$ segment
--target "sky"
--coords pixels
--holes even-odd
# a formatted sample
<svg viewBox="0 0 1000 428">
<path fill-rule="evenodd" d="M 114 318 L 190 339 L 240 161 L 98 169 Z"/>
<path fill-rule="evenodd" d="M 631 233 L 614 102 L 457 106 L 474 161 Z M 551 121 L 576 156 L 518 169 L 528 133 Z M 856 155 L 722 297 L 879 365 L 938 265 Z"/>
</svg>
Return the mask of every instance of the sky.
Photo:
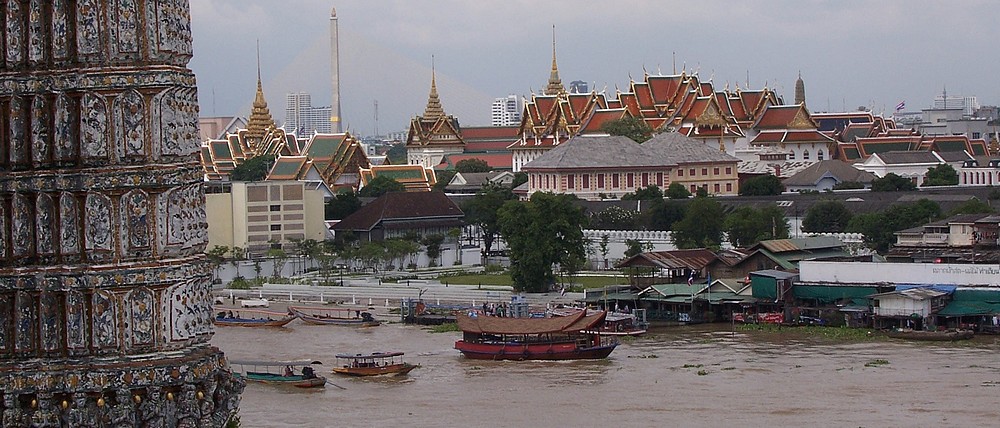
<svg viewBox="0 0 1000 428">
<path fill-rule="evenodd" d="M 995 42 L 1000 39 L 1000 1 L 909 1 L 705 0 L 686 2 L 651 0 L 436 0 L 190 0 L 195 54 L 189 66 L 197 75 L 201 116 L 249 115 L 257 84 L 257 43 L 260 51 L 260 73 L 269 109 L 279 125 L 283 122 L 287 92 L 309 92 L 315 107 L 331 104 L 330 13 L 335 7 L 339 25 L 341 106 L 343 125 L 355 136 L 405 131 L 412 117 L 422 114 L 427 103 L 433 66 L 443 108 L 464 126 L 489 126 L 492 99 L 512 94 L 525 98 L 544 89 L 550 74 L 554 25 L 558 68 L 564 86 L 577 79 L 613 96 L 617 89 L 627 90 L 629 82 L 650 74 L 696 73 L 720 88 L 772 88 L 791 104 L 796 79 L 801 72 L 809 111 L 852 111 L 861 106 L 889 115 L 902 100 L 909 112 L 932 106 L 934 96 L 977 96 L 980 105 L 1000 104 L 1000 61 Z"/>
</svg>

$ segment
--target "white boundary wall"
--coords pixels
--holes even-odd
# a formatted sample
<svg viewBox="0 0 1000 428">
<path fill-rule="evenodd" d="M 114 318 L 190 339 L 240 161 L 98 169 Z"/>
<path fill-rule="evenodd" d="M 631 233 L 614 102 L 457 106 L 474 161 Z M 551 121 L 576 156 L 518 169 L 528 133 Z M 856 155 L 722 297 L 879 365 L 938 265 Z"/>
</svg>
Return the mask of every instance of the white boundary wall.
<svg viewBox="0 0 1000 428">
<path fill-rule="evenodd" d="M 800 261 L 799 266 L 801 282 L 832 282 L 850 284 L 862 283 L 867 284 L 887 283 L 894 284 L 938 284 L 964 286 L 989 286 L 1000 287 L 1000 264 L 957 264 L 841 262 Z"/>
</svg>

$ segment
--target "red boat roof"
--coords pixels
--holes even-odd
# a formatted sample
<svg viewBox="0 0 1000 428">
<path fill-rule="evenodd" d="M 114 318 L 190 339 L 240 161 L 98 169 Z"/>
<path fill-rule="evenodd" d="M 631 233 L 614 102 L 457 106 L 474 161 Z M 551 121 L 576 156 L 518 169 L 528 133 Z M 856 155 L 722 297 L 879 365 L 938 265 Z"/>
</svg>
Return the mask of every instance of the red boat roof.
<svg viewBox="0 0 1000 428">
<path fill-rule="evenodd" d="M 587 315 L 583 310 L 578 313 L 570 316 L 543 318 L 514 318 L 483 316 L 472 316 L 462 313 L 458 314 L 457 319 L 458 326 L 464 333 L 485 334 L 532 334 L 555 333 L 572 333 L 591 328 L 603 322 L 607 312 L 601 311 L 592 315 Z"/>
</svg>

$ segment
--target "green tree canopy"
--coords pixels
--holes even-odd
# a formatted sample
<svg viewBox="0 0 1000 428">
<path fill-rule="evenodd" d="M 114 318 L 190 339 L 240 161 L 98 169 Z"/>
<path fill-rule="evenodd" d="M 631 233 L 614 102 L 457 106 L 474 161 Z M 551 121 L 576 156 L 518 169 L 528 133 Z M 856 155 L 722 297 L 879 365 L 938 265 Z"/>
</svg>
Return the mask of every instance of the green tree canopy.
<svg viewBox="0 0 1000 428">
<path fill-rule="evenodd" d="M 783 212 L 777 207 L 772 205 L 759 210 L 749 206 L 739 207 L 727 216 L 724 223 L 724 227 L 729 241 L 734 247 L 747 247 L 764 240 L 788 238 L 789 226 Z"/>
<path fill-rule="evenodd" d="M 639 240 L 635 239 L 625 239 L 626 250 L 624 253 L 624 258 L 629 258 L 642 253 L 646 251 L 651 251 L 653 247 L 651 243 L 645 243 Z"/>
<path fill-rule="evenodd" d="M 377 197 L 389 192 L 401 191 L 405 191 L 405 186 L 397 181 L 381 174 L 373 179 L 358 192 L 358 197 Z"/>
<path fill-rule="evenodd" d="M 613 136 L 625 136 L 639 143 L 643 143 L 651 138 L 653 133 L 652 129 L 642 118 L 630 116 L 628 116 L 621 119 L 608 121 L 602 124 L 601 131 Z"/>
<path fill-rule="evenodd" d="M 455 171 L 462 173 L 473 173 L 490 172 L 492 169 L 486 161 L 478 158 L 471 158 L 469 159 L 464 159 L 457 162 L 454 167 Z"/>
<path fill-rule="evenodd" d="M 744 196 L 757 196 L 780 195 L 785 189 L 779 178 L 773 175 L 769 174 L 748 179 L 740 185 L 739 195 Z"/>
<path fill-rule="evenodd" d="M 659 187 L 655 185 L 650 185 L 646 187 L 637 189 L 634 193 L 630 192 L 625 194 L 621 197 L 621 200 L 644 200 L 661 199 L 664 197 L 663 193 Z"/>
<path fill-rule="evenodd" d="M 404 143 L 399 143 L 391 146 L 386 153 L 388 163 L 394 165 L 403 165 L 407 164 L 407 150 Z"/>
<path fill-rule="evenodd" d="M 641 213 L 637 223 L 644 225 L 647 230 L 652 230 L 667 231 L 671 230 L 674 224 L 684 218 L 687 206 L 685 201 L 655 199 L 648 202 L 650 206 Z"/>
<path fill-rule="evenodd" d="M 672 199 L 685 199 L 690 197 L 691 195 L 690 191 L 682 184 L 677 182 L 674 182 L 669 185 L 665 193 L 665 197 Z"/>
<path fill-rule="evenodd" d="M 500 234 L 498 212 L 505 202 L 517 199 L 509 187 L 496 184 L 487 183 L 473 197 L 462 204 L 462 209 L 465 214 L 465 222 L 478 226 L 482 234 L 485 251 L 491 251 L 496 237 Z"/>
<path fill-rule="evenodd" d="M 804 232 L 817 233 L 837 233 L 844 232 L 848 224 L 852 217 L 851 211 L 845 206 L 843 202 L 836 200 L 824 200 L 816 203 L 808 209 L 802 224 L 802 228 Z"/>
<path fill-rule="evenodd" d="M 548 291 L 549 286 L 555 282 L 554 265 L 572 265 L 575 259 L 585 259 L 585 245 L 582 227 L 586 221 L 583 210 L 574 203 L 575 198 L 569 195 L 543 192 L 535 192 L 529 202 L 509 201 L 505 203 L 498 214 L 501 234 L 507 244 L 508 255 L 511 261 L 510 272 L 516 291 L 539 292 Z"/>
<path fill-rule="evenodd" d="M 944 163 L 935 167 L 929 168 L 923 181 L 922 186 L 944 186 L 957 185 L 959 181 L 957 172 L 950 164 Z"/>
<path fill-rule="evenodd" d="M 433 187 L 434 190 L 440 191 L 444 191 L 446 187 L 450 184 L 450 182 L 456 174 L 456 170 L 436 170 L 435 173 L 436 182 Z"/>
<path fill-rule="evenodd" d="M 429 266 L 436 266 L 435 261 L 440 257 L 445 236 L 441 234 L 431 234 L 422 238 L 421 244 L 425 247 L 427 255 L 429 259 Z"/>
<path fill-rule="evenodd" d="M 265 179 L 275 161 L 274 155 L 260 155 L 248 159 L 234 168 L 230 175 L 231 181 L 245 181 L 252 182 L 261 181 Z"/>
<path fill-rule="evenodd" d="M 911 180 L 901 177 L 894 173 L 890 172 L 883 177 L 874 179 L 871 186 L 871 191 L 876 192 L 910 191 L 916 189 L 916 185 Z"/>
<path fill-rule="evenodd" d="M 993 214 L 995 211 L 990 204 L 974 197 L 959 205 L 953 208 L 947 215 L 950 216 L 961 214 Z"/>
<path fill-rule="evenodd" d="M 914 227 L 937 220 L 941 218 L 940 206 L 936 203 L 925 198 L 912 204 L 901 204 L 893 205 L 883 211 L 855 215 L 848 224 L 847 232 L 864 234 L 864 242 L 870 248 L 884 255 L 896 241 L 895 232 Z"/>
<path fill-rule="evenodd" d="M 527 182 L 528 181 L 528 177 L 527 173 L 523 172 L 514 173 L 514 177 L 510 186 L 512 190 L 513 189 Z"/>
<path fill-rule="evenodd" d="M 719 248 L 722 238 L 725 214 L 722 205 L 713 198 L 705 197 L 695 197 L 688 206 L 684 218 L 672 226 L 672 237 L 678 249 L 706 248 Z"/>
<path fill-rule="evenodd" d="M 352 190 L 343 190 L 339 192 L 325 204 L 325 220 L 341 220 L 345 218 L 356 211 L 361 208 L 362 204 L 356 193 Z"/>
<path fill-rule="evenodd" d="M 593 215 L 590 221 L 590 228 L 602 230 L 632 230 L 636 229 L 637 223 L 637 212 L 613 205 Z"/>
</svg>

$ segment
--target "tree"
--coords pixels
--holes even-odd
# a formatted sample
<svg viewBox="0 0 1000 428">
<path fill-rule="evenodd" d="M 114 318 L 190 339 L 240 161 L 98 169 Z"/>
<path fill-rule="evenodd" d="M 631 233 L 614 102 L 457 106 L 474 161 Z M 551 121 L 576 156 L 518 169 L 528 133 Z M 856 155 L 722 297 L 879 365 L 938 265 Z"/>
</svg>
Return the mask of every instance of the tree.
<svg viewBox="0 0 1000 428">
<path fill-rule="evenodd" d="M 723 207 L 714 198 L 702 197 L 696 197 L 688 206 L 684 218 L 672 226 L 672 237 L 677 248 L 681 249 L 702 248 L 718 248 L 722 241 L 723 225 L 725 216 Z"/>
<path fill-rule="evenodd" d="M 959 180 L 957 171 L 949 164 L 944 163 L 935 167 L 929 168 L 925 176 L 922 186 L 926 187 L 933 186 L 943 186 L 958 185 Z"/>
<path fill-rule="evenodd" d="M 229 263 L 234 267 L 235 271 L 236 277 L 240 277 L 239 266 L 239 261 L 246 259 L 246 254 L 244 249 L 240 247 L 232 247 L 230 250 L 230 256 Z"/>
<path fill-rule="evenodd" d="M 622 196 L 620 200 L 645 200 L 662 199 L 664 196 L 662 191 L 655 185 L 650 185 L 646 187 L 638 189 L 633 193 L 627 193 Z"/>
<path fill-rule="evenodd" d="M 477 192 L 475 196 L 462 204 L 462 210 L 465 214 L 465 221 L 478 227 L 483 238 L 484 247 L 487 252 L 492 250 L 493 244 L 500 231 L 498 219 L 498 212 L 505 202 L 516 198 L 511 189 L 504 186 L 492 183 L 487 183 Z"/>
<path fill-rule="evenodd" d="M 381 174 L 373 179 L 358 192 L 358 196 L 363 197 L 377 197 L 389 192 L 405 191 L 405 186 L 397 181 Z"/>
<path fill-rule="evenodd" d="M 991 214 L 995 212 L 989 203 L 983 201 L 974 197 L 970 199 L 949 211 L 948 216 L 951 216 L 961 214 Z"/>
<path fill-rule="evenodd" d="M 609 244 L 610 238 L 608 234 L 602 234 L 601 239 L 599 242 L 599 251 L 601 255 L 604 262 L 603 268 L 607 270 L 608 264 L 608 260 L 607 256 L 609 252 Z"/>
<path fill-rule="evenodd" d="M 275 161 L 274 155 L 258 155 L 245 161 L 232 170 L 229 178 L 233 181 L 261 181 L 265 179 Z"/>
<path fill-rule="evenodd" d="M 789 226 L 783 212 L 777 207 L 772 205 L 760 210 L 747 206 L 739 207 L 727 216 L 724 223 L 728 241 L 735 247 L 747 247 L 764 240 L 779 239 L 788 237 Z"/>
<path fill-rule="evenodd" d="M 325 220 L 341 220 L 360 209 L 362 204 L 356 193 L 351 190 L 343 190 L 339 192 L 325 204 Z"/>
<path fill-rule="evenodd" d="M 893 205 L 883 211 L 855 215 L 850 221 L 846 230 L 848 232 L 863 234 L 865 243 L 870 248 L 882 254 L 888 251 L 891 245 L 895 243 L 895 232 L 914 227 L 940 219 L 941 215 L 940 207 L 937 203 L 923 199 L 911 204 L 901 204 Z"/>
<path fill-rule="evenodd" d="M 779 195 L 785 190 L 779 178 L 769 174 L 748 179 L 740 185 L 739 195 L 744 196 L 758 196 Z"/>
<path fill-rule="evenodd" d="M 456 170 L 441 170 L 439 171 L 435 171 L 435 177 L 436 181 L 433 187 L 433 190 L 443 192 L 450 183 L 450 182 L 456 174 Z"/>
<path fill-rule="evenodd" d="M 462 235 L 462 229 L 458 228 L 453 228 L 448 230 L 447 234 L 448 238 L 455 243 L 455 247 L 456 255 L 454 264 L 458 265 L 462 265 L 461 239 Z"/>
<path fill-rule="evenodd" d="M 646 251 L 651 251 L 653 247 L 651 243 L 645 243 L 639 240 L 635 239 L 626 239 L 625 242 L 627 248 L 625 252 L 624 251 L 624 256 L 626 259 L 642 253 Z"/>
<path fill-rule="evenodd" d="M 606 230 L 632 230 L 636 229 L 636 222 L 637 212 L 626 209 L 613 205 L 601 211 L 594 215 L 590 222 L 591 229 Z"/>
<path fill-rule="evenodd" d="M 288 258 L 287 253 L 283 250 L 279 248 L 270 248 L 266 253 L 267 256 L 273 259 L 273 273 L 272 277 L 278 278 L 283 270 L 283 268 L 286 263 Z"/>
<path fill-rule="evenodd" d="M 519 186 L 527 182 L 529 178 L 526 172 L 518 172 L 513 174 L 514 176 L 510 186 L 511 189 L 517 188 Z"/>
<path fill-rule="evenodd" d="M 219 269 L 225 261 L 225 255 L 230 252 L 230 248 L 227 246 L 215 246 L 205 253 L 213 269 L 214 278 L 217 279 Z"/>
<path fill-rule="evenodd" d="M 901 177 L 894 173 L 890 172 L 881 178 L 877 178 L 872 181 L 871 192 L 875 192 L 911 191 L 916 189 L 916 185 L 911 180 Z"/>
<path fill-rule="evenodd" d="M 669 185 L 665 193 L 665 197 L 672 199 L 685 199 L 690 198 L 691 194 L 687 188 L 683 184 L 676 182 Z"/>
<path fill-rule="evenodd" d="M 852 217 L 852 213 L 843 202 L 836 200 L 822 200 L 811 206 L 807 211 L 802 223 L 803 231 L 813 233 L 839 233 L 844 232 Z"/>
<path fill-rule="evenodd" d="M 653 133 L 652 129 L 642 118 L 630 116 L 627 116 L 621 119 L 607 121 L 600 126 L 601 131 L 613 136 L 624 136 L 629 138 L 638 143 L 642 143 L 650 139 Z"/>
<path fill-rule="evenodd" d="M 511 261 L 510 272 L 516 291 L 537 292 L 547 291 L 549 286 L 554 283 L 553 266 L 573 263 L 574 258 L 585 259 L 585 246 L 582 228 L 586 221 L 583 210 L 573 202 L 575 198 L 568 195 L 543 192 L 535 192 L 528 202 L 508 201 L 499 209 L 498 218 L 501 234 L 507 245 L 508 254 Z"/>
<path fill-rule="evenodd" d="M 392 145 L 386 153 L 388 163 L 394 165 L 403 165 L 407 164 L 407 150 L 404 143 L 401 143 Z"/>
<path fill-rule="evenodd" d="M 455 171 L 462 173 L 479 173 L 492 171 L 492 169 L 486 161 L 478 158 L 470 158 L 468 159 L 464 159 L 457 162 L 454 167 Z"/>
<path fill-rule="evenodd" d="M 425 246 L 427 255 L 429 259 L 429 263 L 428 266 L 436 266 L 435 262 L 440 256 L 442 251 L 441 247 L 444 241 L 445 236 L 441 234 L 433 234 L 426 236 L 422 239 L 421 244 Z"/>
<path fill-rule="evenodd" d="M 686 211 L 686 203 L 678 200 L 661 200 L 650 200 L 651 206 L 642 212 L 640 222 L 645 225 L 647 230 L 657 230 L 664 231 L 671 230 L 674 224 L 684 218 Z"/>
</svg>

